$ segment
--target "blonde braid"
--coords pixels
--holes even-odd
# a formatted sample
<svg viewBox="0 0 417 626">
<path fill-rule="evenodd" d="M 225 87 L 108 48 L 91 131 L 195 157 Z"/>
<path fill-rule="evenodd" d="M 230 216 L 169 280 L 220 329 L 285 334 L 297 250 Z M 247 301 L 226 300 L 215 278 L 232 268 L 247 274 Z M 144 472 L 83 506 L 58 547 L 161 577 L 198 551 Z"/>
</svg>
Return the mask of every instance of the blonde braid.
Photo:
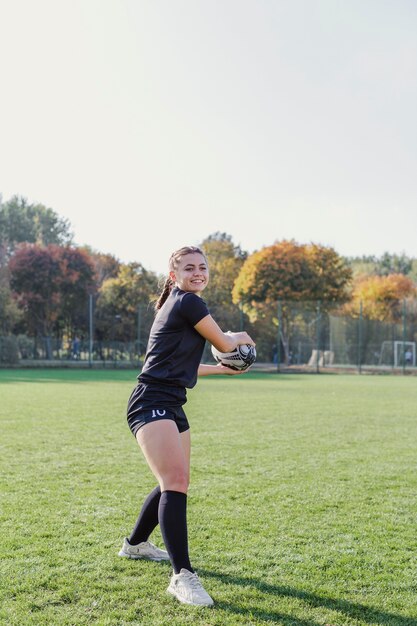
<svg viewBox="0 0 417 626">
<path fill-rule="evenodd" d="M 167 277 L 167 278 L 164 284 L 163 289 L 158 299 L 155 304 L 155 311 L 157 311 L 162 307 L 169 295 L 174 285 L 174 283 L 170 277 Z"/>
</svg>

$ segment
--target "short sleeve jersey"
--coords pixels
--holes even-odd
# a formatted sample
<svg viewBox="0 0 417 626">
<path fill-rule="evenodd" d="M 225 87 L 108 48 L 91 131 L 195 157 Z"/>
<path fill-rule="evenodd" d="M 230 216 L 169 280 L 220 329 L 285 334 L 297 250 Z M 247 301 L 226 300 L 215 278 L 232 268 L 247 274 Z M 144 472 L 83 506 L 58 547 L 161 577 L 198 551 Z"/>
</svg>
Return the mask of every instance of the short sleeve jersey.
<svg viewBox="0 0 417 626">
<path fill-rule="evenodd" d="M 196 324 L 209 314 L 206 303 L 200 297 L 193 293 L 184 291 L 174 287 L 167 299 L 157 314 L 151 329 L 144 364 L 139 379 L 140 381 L 162 383 L 190 388 L 194 387 L 197 381 L 197 372 L 202 356 L 206 340 L 193 328 Z"/>
</svg>

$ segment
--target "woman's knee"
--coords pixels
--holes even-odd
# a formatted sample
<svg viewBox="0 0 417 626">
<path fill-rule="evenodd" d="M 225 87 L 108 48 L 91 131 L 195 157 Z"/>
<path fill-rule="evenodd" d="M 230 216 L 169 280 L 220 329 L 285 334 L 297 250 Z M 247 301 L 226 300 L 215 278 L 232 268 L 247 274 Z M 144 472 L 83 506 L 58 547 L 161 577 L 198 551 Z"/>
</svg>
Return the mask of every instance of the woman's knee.
<svg viewBox="0 0 417 626">
<path fill-rule="evenodd" d="M 160 481 L 161 491 L 169 490 L 178 492 L 187 493 L 189 485 L 189 473 L 187 468 L 183 467 L 178 467 L 176 468 L 172 468 L 162 476 L 161 475 Z"/>
</svg>

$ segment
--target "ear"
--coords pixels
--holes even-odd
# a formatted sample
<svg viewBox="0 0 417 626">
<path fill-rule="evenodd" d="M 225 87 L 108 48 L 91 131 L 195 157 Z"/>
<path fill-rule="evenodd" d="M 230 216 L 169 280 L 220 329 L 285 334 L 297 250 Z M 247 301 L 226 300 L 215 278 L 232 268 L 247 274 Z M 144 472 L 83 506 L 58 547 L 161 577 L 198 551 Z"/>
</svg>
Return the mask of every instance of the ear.
<svg viewBox="0 0 417 626">
<path fill-rule="evenodd" d="M 169 276 L 174 283 L 176 280 L 176 276 L 174 271 L 170 271 L 169 274 Z"/>
</svg>

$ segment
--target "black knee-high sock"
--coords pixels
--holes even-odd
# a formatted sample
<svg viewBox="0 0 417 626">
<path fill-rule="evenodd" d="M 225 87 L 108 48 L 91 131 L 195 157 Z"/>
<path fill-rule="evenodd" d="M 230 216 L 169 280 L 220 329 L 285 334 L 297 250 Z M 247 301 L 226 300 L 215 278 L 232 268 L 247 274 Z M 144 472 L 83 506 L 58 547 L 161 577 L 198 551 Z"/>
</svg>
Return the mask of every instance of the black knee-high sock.
<svg viewBox="0 0 417 626">
<path fill-rule="evenodd" d="M 159 522 L 162 535 L 175 573 L 179 573 L 182 567 L 193 572 L 189 558 L 188 549 L 188 539 L 186 513 L 187 501 L 187 494 L 174 491 L 163 491 L 159 503 Z"/>
<path fill-rule="evenodd" d="M 161 494 L 160 488 L 158 485 L 147 497 L 145 500 L 134 528 L 129 538 L 129 543 L 132 545 L 136 545 L 144 541 L 147 541 L 152 532 L 158 524 L 158 511 Z"/>
</svg>

